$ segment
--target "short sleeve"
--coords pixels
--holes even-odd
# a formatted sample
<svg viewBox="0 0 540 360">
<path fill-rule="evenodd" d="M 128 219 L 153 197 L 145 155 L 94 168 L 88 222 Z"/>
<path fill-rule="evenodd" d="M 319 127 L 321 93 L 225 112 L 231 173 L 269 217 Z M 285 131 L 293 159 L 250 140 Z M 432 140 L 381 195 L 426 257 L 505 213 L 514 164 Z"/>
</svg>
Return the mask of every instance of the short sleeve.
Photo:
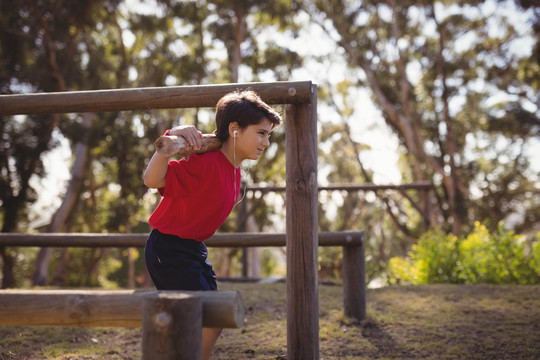
<svg viewBox="0 0 540 360">
<path fill-rule="evenodd" d="M 170 161 L 168 164 L 165 187 L 158 190 L 163 197 L 177 198 L 175 197 L 186 197 L 191 195 L 197 191 L 202 176 L 205 176 L 206 172 L 205 163 L 196 155 L 191 155 L 188 160 L 186 158 L 176 161 Z"/>
</svg>

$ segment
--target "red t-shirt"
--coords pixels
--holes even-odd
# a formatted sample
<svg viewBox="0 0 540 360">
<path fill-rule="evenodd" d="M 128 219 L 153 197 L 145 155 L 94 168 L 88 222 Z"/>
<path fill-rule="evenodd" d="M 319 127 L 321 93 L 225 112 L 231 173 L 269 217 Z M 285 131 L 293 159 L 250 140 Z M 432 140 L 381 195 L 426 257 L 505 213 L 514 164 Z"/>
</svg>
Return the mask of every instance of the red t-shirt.
<svg viewBox="0 0 540 360">
<path fill-rule="evenodd" d="M 190 155 L 188 161 L 185 157 L 179 161 L 169 161 L 166 177 L 166 184 L 164 188 L 160 188 L 159 192 L 163 197 L 160 203 L 149 219 L 150 225 L 161 232 L 199 241 L 203 241 L 211 237 L 222 224 L 230 213 L 237 199 L 233 199 L 235 193 L 234 186 L 236 186 L 236 197 L 239 197 L 241 173 L 239 168 L 236 172 L 234 167 L 220 150 L 216 150 L 199 155 L 195 154 Z"/>
</svg>

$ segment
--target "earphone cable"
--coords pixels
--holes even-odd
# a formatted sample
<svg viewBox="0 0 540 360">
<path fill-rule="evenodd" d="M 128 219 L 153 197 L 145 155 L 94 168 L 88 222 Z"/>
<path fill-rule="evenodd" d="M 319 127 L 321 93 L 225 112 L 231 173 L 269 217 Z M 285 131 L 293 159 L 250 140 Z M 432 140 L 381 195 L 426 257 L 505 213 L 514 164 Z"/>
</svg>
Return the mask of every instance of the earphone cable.
<svg viewBox="0 0 540 360">
<path fill-rule="evenodd" d="M 237 187 L 236 184 L 237 172 L 238 168 L 236 166 L 236 130 L 235 130 L 233 138 L 233 163 L 234 168 L 233 177 L 233 182 L 234 196 L 233 198 L 235 202 L 233 206 L 233 208 L 245 198 L 247 189 L 247 183 L 244 187 L 244 192 L 242 198 L 240 198 L 237 202 L 237 196 L 236 191 Z M 248 175 L 249 173 L 250 167 L 248 167 L 248 171 L 247 169 Z"/>
</svg>

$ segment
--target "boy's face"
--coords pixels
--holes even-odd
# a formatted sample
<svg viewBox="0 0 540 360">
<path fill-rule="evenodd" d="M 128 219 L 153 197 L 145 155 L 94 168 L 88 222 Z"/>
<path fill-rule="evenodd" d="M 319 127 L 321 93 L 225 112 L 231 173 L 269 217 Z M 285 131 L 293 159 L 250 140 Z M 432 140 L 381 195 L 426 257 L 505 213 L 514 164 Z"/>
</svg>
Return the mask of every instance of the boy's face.
<svg viewBox="0 0 540 360">
<path fill-rule="evenodd" d="M 272 129 L 272 123 L 267 118 L 263 118 L 259 124 L 249 125 L 245 128 L 238 131 L 236 142 L 236 154 L 237 158 L 242 160 L 246 159 L 257 160 L 262 153 L 270 144 L 269 139 Z"/>
</svg>

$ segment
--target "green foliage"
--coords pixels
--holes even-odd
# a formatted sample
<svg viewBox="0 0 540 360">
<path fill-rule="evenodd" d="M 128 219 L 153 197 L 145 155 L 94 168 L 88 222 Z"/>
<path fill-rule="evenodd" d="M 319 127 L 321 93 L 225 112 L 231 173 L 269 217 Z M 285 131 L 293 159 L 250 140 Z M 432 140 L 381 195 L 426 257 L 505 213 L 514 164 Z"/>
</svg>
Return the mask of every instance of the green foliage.
<svg viewBox="0 0 540 360">
<path fill-rule="evenodd" d="M 439 232 L 430 232 L 421 238 L 418 244 L 413 247 L 412 262 L 416 263 L 418 279 L 419 283 L 454 283 L 456 279 L 456 271 L 455 264 L 459 261 L 457 248 L 458 242 L 457 237 L 451 234 L 444 236 Z"/>
<path fill-rule="evenodd" d="M 532 257 L 530 261 L 530 267 L 536 272 L 537 276 L 539 276 L 540 278 L 540 232 L 538 232 L 537 236 L 537 240 L 532 246 Z"/>
<path fill-rule="evenodd" d="M 439 230 L 428 232 L 421 237 L 416 245 L 412 247 L 408 257 L 395 257 L 390 260 L 388 270 L 388 282 L 392 284 L 405 283 L 419 284 L 442 283 L 455 283 L 476 284 L 480 283 L 503 284 L 540 284 L 540 241 L 536 241 L 529 250 L 523 236 L 516 235 L 513 231 L 505 230 L 501 222 L 495 231 L 490 232 L 485 225 L 476 222 L 473 231 L 465 237 L 459 238 L 451 234 L 445 234 Z"/>
<path fill-rule="evenodd" d="M 261 277 L 268 277 L 272 275 L 279 274 L 283 274 L 287 271 L 280 267 L 276 256 L 274 253 L 277 249 L 267 248 L 260 249 L 261 273 Z"/>
<path fill-rule="evenodd" d="M 118 287 L 118 283 L 112 279 L 112 274 L 119 270 L 122 265 L 119 254 L 124 250 L 121 249 L 101 249 L 70 248 L 68 252 L 69 261 L 66 270 L 59 273 L 51 270 L 50 279 L 52 283 L 55 276 L 66 276 L 62 280 L 62 285 L 69 287 L 90 287 L 113 288 Z M 57 269 L 60 264 L 54 262 L 51 264 L 53 269 Z"/>
<path fill-rule="evenodd" d="M 343 260 L 342 247 L 320 247 L 318 253 L 319 257 L 318 261 L 319 267 L 319 279 L 337 279 L 341 277 L 341 269 Z"/>
<path fill-rule="evenodd" d="M 528 162 L 526 148 L 535 146 L 533 138 L 538 137 L 538 56 L 538 13 L 516 10 L 514 2 L 495 2 L 490 10 L 484 7 L 484 1 L 464 2 L 453 0 L 421 3 L 412 1 L 386 2 L 366 0 L 354 5 L 348 0 L 315 0 L 307 2 L 316 6 L 305 8 L 332 37 L 340 38 L 337 43 L 349 66 L 358 71 L 357 75 L 352 72 L 347 76 L 352 88 L 368 87 L 387 125 L 400 140 L 401 150 L 406 156 L 406 165 L 401 169 L 402 177 L 411 181 L 430 180 L 435 185 L 432 199 L 426 199 L 434 206 L 423 214 L 432 225 L 458 234 L 472 226 L 469 219 L 492 219 L 498 223 L 512 213 L 524 213 L 515 229 L 524 232 L 531 229 L 530 224 L 538 223 L 538 174 Z M 363 121 L 365 115 L 357 100 L 352 112 L 357 121 Z M 521 44 L 529 41 L 534 45 L 526 49 Z M 471 196 L 474 190 L 481 190 L 481 196 Z"/>
<path fill-rule="evenodd" d="M 524 233 L 534 228 L 540 218 L 538 174 L 527 159 L 531 139 L 538 137 L 539 64 L 537 36 L 532 55 L 511 49 L 534 34 L 520 21 L 528 16 L 506 11 L 507 2 L 482 11 L 483 1 L 463 3 L 451 0 L 436 4 L 405 1 L 388 3 L 368 0 L 355 5 L 346 0 L 280 1 L 230 0 L 184 1 L 156 0 L 153 13 L 117 0 L 100 0 L 91 2 L 11 0 L 0 2 L 0 93 L 12 93 L 218 83 L 234 80 L 233 70 L 241 67 L 240 81 L 290 80 L 305 61 L 300 54 L 312 54 L 296 41 L 318 24 L 338 42 L 324 54 L 317 43 L 306 46 L 318 54 L 303 70 L 319 85 L 319 181 L 333 183 L 379 182 L 369 162 L 378 161 L 365 140 L 350 136 L 351 128 L 366 120 L 362 99 L 368 86 L 387 126 L 399 140 L 401 183 L 431 179 L 435 189 L 429 193 L 416 192 L 403 194 L 383 192 L 351 193 L 328 192 L 320 195 L 319 218 L 320 231 L 365 230 L 368 278 L 377 277 L 389 262 L 401 270 L 399 282 L 419 281 L 422 276 L 435 282 L 498 281 L 529 281 L 518 263 L 523 257 L 539 273 L 540 244 L 534 245 L 530 253 L 521 250 L 512 235 L 488 235 L 499 242 L 488 245 L 474 238 L 462 242 L 432 233 L 416 250 L 420 259 L 391 257 L 404 254 L 425 226 L 440 226 L 446 231 L 463 218 L 455 233 L 471 227 L 467 219 L 491 219 L 495 224 L 516 213 L 524 213 L 515 230 Z M 153 151 L 153 141 L 167 126 L 192 123 L 205 132 L 213 131 L 212 115 L 206 108 L 96 114 L 90 130 L 82 129 L 80 115 L 1 117 L 0 164 L 0 221 L 3 231 L 27 231 L 29 205 L 39 196 L 28 179 L 48 175 L 40 156 L 55 147 L 58 130 L 73 148 L 85 133 L 90 137 L 88 167 L 77 203 L 62 231 L 80 232 L 130 232 L 147 219 L 160 197 L 143 187 L 140 176 Z M 249 172 L 249 183 L 284 185 L 285 154 L 283 150 L 285 134 L 284 125 L 273 133 L 271 146 Z M 285 195 L 254 195 L 250 199 L 258 227 L 265 231 L 281 226 L 285 215 L 273 215 Z M 124 286 L 127 262 L 123 253 L 114 251 L 103 255 L 105 279 Z M 90 270 L 94 252 L 72 253 L 69 284 L 101 284 L 95 275 L 91 280 L 74 278 Z M 28 284 L 32 252 L 8 248 L 6 258 L 17 258 L 17 285 Z M 321 268 L 330 276 L 337 276 L 341 266 L 341 252 L 323 247 L 320 251 Z M 309 72 L 312 63 L 346 63 L 350 67 L 342 80 L 329 67 L 328 74 Z M 458 246 L 484 251 L 486 257 L 465 259 Z M 240 222 L 234 213 L 221 230 L 236 231 Z M 467 272 L 451 268 L 456 256 L 463 262 L 471 262 Z M 263 273 L 275 267 L 270 257 L 263 256 Z M 501 253 L 504 260 L 492 265 L 491 251 Z M 499 275 L 485 278 L 485 271 Z M 421 204 L 434 204 L 429 210 Z M 496 37 L 490 28 L 499 29 Z"/>
<path fill-rule="evenodd" d="M 465 283 L 472 284 L 476 283 L 513 284 L 533 283 L 532 272 L 526 257 L 524 243 L 522 236 L 515 235 L 513 231 L 505 231 L 501 222 L 499 224 L 495 233 L 490 234 L 486 227 L 477 223 L 473 232 L 459 244 L 460 250 L 460 267 L 459 278 Z"/>
</svg>

